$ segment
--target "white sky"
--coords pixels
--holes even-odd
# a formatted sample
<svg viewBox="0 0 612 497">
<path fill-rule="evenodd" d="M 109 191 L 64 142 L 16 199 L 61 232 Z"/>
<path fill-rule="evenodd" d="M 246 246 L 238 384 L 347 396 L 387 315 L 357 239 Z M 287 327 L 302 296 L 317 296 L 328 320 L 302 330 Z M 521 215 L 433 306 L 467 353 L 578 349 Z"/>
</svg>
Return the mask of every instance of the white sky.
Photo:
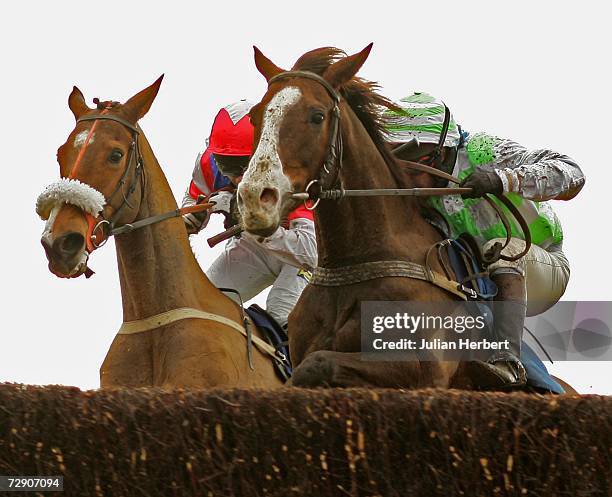
<svg viewBox="0 0 612 497">
<path fill-rule="evenodd" d="M 417 89 L 442 97 L 467 131 L 484 131 L 511 138 L 528 147 L 547 147 L 573 156 L 586 173 L 587 183 L 580 195 L 569 203 L 554 203 L 566 233 L 565 250 L 573 270 L 565 300 L 612 300 L 607 252 L 610 245 L 610 115 L 610 9 L 605 2 L 479 2 L 466 0 L 459 2 L 334 2 L 317 0 L 308 2 L 144 2 L 22 1 L 4 5 L 0 31 L 2 66 L 0 119 L 4 181 L 1 196 L 2 323 L 0 327 L 0 381 L 98 387 L 98 369 L 122 319 L 115 253 L 112 241 L 89 260 L 96 274 L 92 279 L 61 280 L 50 274 L 39 240 L 43 225 L 33 210 L 36 196 L 59 175 L 54 153 L 74 127 L 74 119 L 66 104 L 71 87 L 77 84 L 90 104 L 93 97 L 124 101 L 163 74 L 167 74 L 152 110 L 141 122 L 177 198 L 181 198 L 218 107 L 242 97 L 258 101 L 266 87 L 254 66 L 251 46 L 255 44 L 278 65 L 288 68 L 304 51 L 333 44 L 351 53 L 374 41 L 373 50 L 360 75 L 380 82 L 386 95 L 396 100 Z M 551 368 L 583 392 L 612 393 L 612 363 L 557 363 Z M 205 249 L 205 238 L 222 230 L 219 220 L 193 241 L 201 266 L 208 267 L 216 253 Z"/>
</svg>

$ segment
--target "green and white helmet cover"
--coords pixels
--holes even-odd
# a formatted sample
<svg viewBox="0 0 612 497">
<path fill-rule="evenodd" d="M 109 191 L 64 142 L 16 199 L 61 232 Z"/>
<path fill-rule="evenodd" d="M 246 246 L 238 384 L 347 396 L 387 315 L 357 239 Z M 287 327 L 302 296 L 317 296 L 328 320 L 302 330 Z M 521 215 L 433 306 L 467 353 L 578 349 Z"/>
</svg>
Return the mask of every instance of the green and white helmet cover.
<svg viewBox="0 0 612 497">
<path fill-rule="evenodd" d="M 438 143 L 442 132 L 445 114 L 444 103 L 425 92 L 417 92 L 403 98 L 396 104 L 402 108 L 400 112 L 389 109 L 385 111 L 385 117 L 387 121 L 388 141 L 396 143 L 404 143 L 416 138 L 419 143 Z M 457 146 L 460 141 L 459 129 L 451 114 L 448 130 L 444 146 L 451 147 Z"/>
</svg>

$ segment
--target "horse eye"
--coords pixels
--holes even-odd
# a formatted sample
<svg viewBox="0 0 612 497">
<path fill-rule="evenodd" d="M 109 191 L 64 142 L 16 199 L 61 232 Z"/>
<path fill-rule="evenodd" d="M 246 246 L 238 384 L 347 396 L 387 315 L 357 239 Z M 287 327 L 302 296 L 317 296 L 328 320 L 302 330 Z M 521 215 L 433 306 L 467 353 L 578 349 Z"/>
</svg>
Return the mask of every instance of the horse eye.
<svg viewBox="0 0 612 497">
<path fill-rule="evenodd" d="M 108 160 L 113 163 L 119 163 L 123 156 L 123 152 L 121 150 L 115 149 L 114 149 L 109 156 Z"/>
<path fill-rule="evenodd" d="M 315 124 L 321 124 L 324 120 L 325 117 L 323 113 L 319 112 L 316 112 L 311 115 L 310 121 Z"/>
</svg>

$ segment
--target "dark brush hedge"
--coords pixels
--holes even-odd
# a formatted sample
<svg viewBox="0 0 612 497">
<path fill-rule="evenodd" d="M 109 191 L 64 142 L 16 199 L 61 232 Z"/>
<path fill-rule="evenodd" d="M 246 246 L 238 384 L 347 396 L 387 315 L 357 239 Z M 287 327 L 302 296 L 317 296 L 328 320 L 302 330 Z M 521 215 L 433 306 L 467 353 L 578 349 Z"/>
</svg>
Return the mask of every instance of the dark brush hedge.
<svg viewBox="0 0 612 497">
<path fill-rule="evenodd" d="M 254 391 L 236 390 L 163 392 L 152 390 L 82 391 L 75 388 L 0 384 L 0 475 L 64 475 L 66 496 L 302 496 L 482 496 L 503 495 L 574 496 L 610 495 L 612 476 L 612 398 L 590 396 L 569 398 L 432 390 L 413 391 L 381 390 L 312 390 Z"/>
</svg>

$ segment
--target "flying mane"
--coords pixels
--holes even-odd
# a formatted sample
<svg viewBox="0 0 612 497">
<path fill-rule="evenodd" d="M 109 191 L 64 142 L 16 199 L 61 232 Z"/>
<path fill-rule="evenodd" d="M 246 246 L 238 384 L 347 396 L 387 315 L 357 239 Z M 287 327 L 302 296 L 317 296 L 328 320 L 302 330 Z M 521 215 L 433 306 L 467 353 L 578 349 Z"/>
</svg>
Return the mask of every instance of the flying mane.
<svg viewBox="0 0 612 497">
<path fill-rule="evenodd" d="M 384 108 L 398 110 L 397 106 L 390 100 L 377 92 L 381 88 L 377 83 L 355 77 L 340 88 L 340 93 L 363 125 L 387 164 L 391 164 L 395 162 L 387 145 L 386 117 L 382 111 Z M 309 71 L 322 76 L 326 69 L 332 64 L 347 55 L 343 50 L 333 47 L 322 47 L 308 52 L 301 56 L 291 69 Z"/>
</svg>

